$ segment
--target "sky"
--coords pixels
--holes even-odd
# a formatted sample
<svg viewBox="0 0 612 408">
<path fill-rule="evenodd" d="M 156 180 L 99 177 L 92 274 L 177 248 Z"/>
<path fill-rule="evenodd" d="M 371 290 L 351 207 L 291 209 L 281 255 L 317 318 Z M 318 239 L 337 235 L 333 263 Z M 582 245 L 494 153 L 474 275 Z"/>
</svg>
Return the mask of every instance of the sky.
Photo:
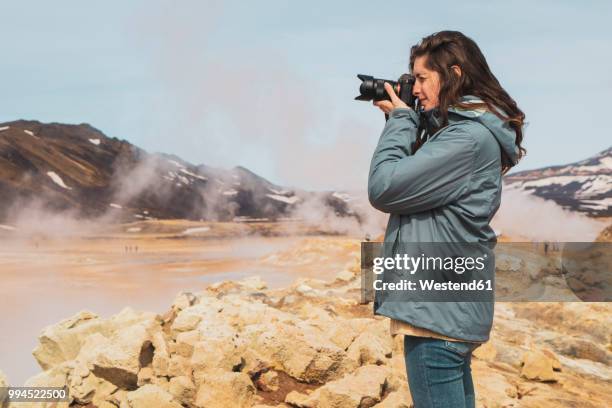
<svg viewBox="0 0 612 408">
<path fill-rule="evenodd" d="M 370 74 L 380 78 L 395 79 L 408 70 L 409 48 L 425 36 L 444 29 L 460 30 L 478 43 L 496 77 L 527 115 L 524 145 L 529 153 L 512 171 L 517 171 L 583 160 L 610 146 L 608 99 L 612 94 L 612 45 L 612 2 L 514 1 L 411 2 L 317 1 L 209 1 L 107 0 L 103 2 L 4 0 L 0 4 L 0 55 L 0 122 L 22 119 L 78 124 L 87 122 L 109 136 L 126 140 L 150 152 L 172 153 L 192 163 L 225 168 L 241 165 L 279 185 L 317 190 L 365 190 L 370 159 L 384 125 L 383 113 L 369 103 L 354 101 L 359 85 L 356 74 Z"/>
</svg>

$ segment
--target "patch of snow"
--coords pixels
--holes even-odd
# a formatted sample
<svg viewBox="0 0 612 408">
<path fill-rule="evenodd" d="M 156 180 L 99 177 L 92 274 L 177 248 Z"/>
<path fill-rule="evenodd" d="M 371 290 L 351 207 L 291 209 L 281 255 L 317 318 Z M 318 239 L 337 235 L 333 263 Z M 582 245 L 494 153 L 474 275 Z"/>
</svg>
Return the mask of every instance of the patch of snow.
<svg viewBox="0 0 612 408">
<path fill-rule="evenodd" d="M 178 162 L 173 160 L 167 160 L 171 163 L 180 168 L 184 168 L 184 166 Z"/>
<path fill-rule="evenodd" d="M 143 215 L 139 214 L 134 214 L 133 216 L 137 218 L 143 219 L 144 217 Z"/>
<path fill-rule="evenodd" d="M 182 234 L 185 235 L 195 234 L 197 233 L 206 232 L 210 230 L 210 227 L 198 227 L 194 228 L 189 228 L 183 231 Z"/>
<path fill-rule="evenodd" d="M 73 188 L 66 186 L 66 185 L 58 174 L 52 171 L 48 171 L 47 174 L 56 184 L 65 189 L 71 190 Z"/>
<path fill-rule="evenodd" d="M 242 184 L 240 182 L 236 182 L 236 181 L 231 184 L 239 186 Z"/>
<path fill-rule="evenodd" d="M 109 206 L 113 208 L 120 209 L 122 209 L 122 206 L 114 203 L 110 203 Z"/>
<path fill-rule="evenodd" d="M 130 233 L 139 232 L 141 231 L 141 228 L 139 227 L 131 227 L 127 229 L 127 232 L 132 232 Z"/>
<path fill-rule="evenodd" d="M 0 224 L 0 229 L 12 231 L 16 230 L 16 228 L 12 226 Z"/>
<path fill-rule="evenodd" d="M 225 182 L 218 178 L 216 178 L 216 181 L 221 184 L 225 184 Z"/>
<path fill-rule="evenodd" d="M 236 216 L 238 217 L 234 217 L 233 220 L 235 222 L 256 222 L 254 221 L 260 222 L 265 221 L 269 221 L 269 219 L 267 218 L 254 218 L 246 216 Z"/>
<path fill-rule="evenodd" d="M 523 182 L 522 187 L 540 187 L 544 186 L 557 185 L 564 186 L 574 182 L 584 183 L 584 182 L 589 180 L 593 176 L 574 176 L 569 175 L 565 176 L 547 177 L 538 180 L 534 180 Z"/>
<path fill-rule="evenodd" d="M 599 200 L 583 200 L 579 203 L 581 207 L 586 207 L 591 209 L 600 210 L 606 210 L 612 206 L 612 198 L 607 198 Z"/>
<path fill-rule="evenodd" d="M 233 189 L 232 189 L 225 191 L 221 194 L 228 196 L 230 196 L 238 194 L 238 191 Z"/>
<path fill-rule="evenodd" d="M 0 132 L 3 131 L 10 129 L 10 126 L 2 126 L 4 127 L 0 127 Z"/>
<path fill-rule="evenodd" d="M 286 190 L 278 190 L 270 188 L 268 188 L 268 190 L 275 194 L 280 195 L 284 195 L 290 192 Z"/>
<path fill-rule="evenodd" d="M 577 197 L 581 197 L 585 198 L 605 193 L 612 190 L 612 176 L 604 175 L 599 175 L 597 176 L 591 176 L 592 178 L 585 183 L 580 190 L 576 195 Z"/>
<path fill-rule="evenodd" d="M 299 197 L 295 196 L 288 197 L 279 195 L 270 194 L 266 194 L 266 196 L 272 199 L 290 204 L 293 204 L 299 201 Z"/>
<path fill-rule="evenodd" d="M 180 175 L 177 175 L 178 179 L 184 184 L 188 185 L 192 182 L 189 179 L 184 176 Z"/>
<path fill-rule="evenodd" d="M 146 209 L 145 211 L 144 209 L 143 214 L 147 214 L 148 216 L 149 213 Z"/>
<path fill-rule="evenodd" d="M 95 145 L 100 145 L 100 139 L 88 139 L 89 141 L 90 142 Z"/>
<path fill-rule="evenodd" d="M 32 131 L 28 130 L 24 130 L 25 133 L 31 136 L 34 136 L 34 133 Z"/>
<path fill-rule="evenodd" d="M 195 178 L 202 179 L 200 180 L 206 181 L 207 179 L 207 178 L 197 174 L 195 174 L 183 168 L 179 170 L 186 174 Z"/>
</svg>

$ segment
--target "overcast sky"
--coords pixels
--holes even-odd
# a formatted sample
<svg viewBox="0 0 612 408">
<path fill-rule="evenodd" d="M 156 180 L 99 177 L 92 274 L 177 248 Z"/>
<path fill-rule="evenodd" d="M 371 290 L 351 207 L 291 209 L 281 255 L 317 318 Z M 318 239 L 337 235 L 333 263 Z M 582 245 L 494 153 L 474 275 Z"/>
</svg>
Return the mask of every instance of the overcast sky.
<svg viewBox="0 0 612 408">
<path fill-rule="evenodd" d="M 278 184 L 313 189 L 365 189 L 370 158 L 385 121 L 381 113 L 370 104 L 353 100 L 358 88 L 357 72 L 393 79 L 407 70 L 409 47 L 425 35 L 444 29 L 460 30 L 478 42 L 495 75 L 527 115 L 525 144 L 528 154 L 515 171 L 581 160 L 610 146 L 609 99 L 612 94 L 612 53 L 611 2 L 473 2 L 428 2 L 388 1 L 383 3 L 348 1 L 121 1 L 56 1 L 4 0 L 0 4 L 0 121 L 32 119 L 44 122 L 89 123 L 111 137 L 122 138 L 151 152 L 173 153 L 190 162 L 228 168 L 240 164 Z"/>
</svg>

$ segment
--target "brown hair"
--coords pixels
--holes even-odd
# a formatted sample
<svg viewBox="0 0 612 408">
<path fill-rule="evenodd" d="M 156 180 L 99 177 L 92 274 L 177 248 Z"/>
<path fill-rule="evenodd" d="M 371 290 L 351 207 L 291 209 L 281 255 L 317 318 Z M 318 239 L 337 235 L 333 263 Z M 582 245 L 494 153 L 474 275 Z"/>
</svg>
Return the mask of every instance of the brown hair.
<svg viewBox="0 0 612 408">
<path fill-rule="evenodd" d="M 442 126 L 446 126 L 448 122 L 448 107 L 453 106 L 465 109 L 484 108 L 508 123 L 516 132 L 515 142 L 519 150 L 519 161 L 527 152 L 521 145 L 523 137 L 522 128 L 524 123 L 525 115 L 518 107 L 516 103 L 502 87 L 491 71 L 482 52 L 474 41 L 459 31 L 441 31 L 423 38 L 421 42 L 411 47 L 410 60 L 410 71 L 414 69 L 414 62 L 417 57 L 426 56 L 425 65 L 428 69 L 436 71 L 440 77 L 439 109 Z M 459 98 L 464 95 L 473 95 L 478 97 L 485 103 L 460 103 Z M 502 149 L 502 175 L 514 165 L 505 157 Z M 461 68 L 461 76 L 451 68 L 454 64 Z M 417 150 L 422 142 L 415 145 Z"/>
</svg>

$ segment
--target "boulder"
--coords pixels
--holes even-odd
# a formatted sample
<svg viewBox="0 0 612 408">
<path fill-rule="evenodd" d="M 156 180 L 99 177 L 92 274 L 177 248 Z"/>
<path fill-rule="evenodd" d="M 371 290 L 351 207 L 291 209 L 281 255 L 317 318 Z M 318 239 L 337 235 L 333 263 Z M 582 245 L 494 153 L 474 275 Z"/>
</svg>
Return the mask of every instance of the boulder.
<svg viewBox="0 0 612 408">
<path fill-rule="evenodd" d="M 305 394 L 294 391 L 290 392 L 285 398 L 285 402 L 292 406 L 303 408 L 327 407 L 340 408 L 364 408 L 371 407 L 381 402 L 384 391 L 387 385 L 388 370 L 382 366 L 370 365 L 359 367 L 354 373 L 348 374 L 340 379 L 329 382 L 309 394 Z"/>
<path fill-rule="evenodd" d="M 171 347 L 171 352 L 187 358 L 191 357 L 193 353 L 195 344 L 197 344 L 200 340 L 200 333 L 197 329 L 185 332 L 181 332 L 176 336 L 176 340 Z"/>
<path fill-rule="evenodd" d="M 149 408 L 153 407 L 160 408 L 182 408 L 181 404 L 176 401 L 171 394 L 158 386 L 151 384 L 147 384 L 133 391 L 127 393 L 127 399 L 131 408 Z"/>
<path fill-rule="evenodd" d="M 127 390 L 134 390 L 138 386 L 139 378 L 139 371 L 147 366 L 149 370 L 142 373 L 140 383 L 147 382 L 145 378 L 147 371 L 150 378 L 156 374 L 154 361 L 157 361 L 157 366 L 164 366 L 168 363 L 162 364 L 155 354 L 162 355 L 167 353 L 165 341 L 161 332 L 161 328 L 158 321 L 154 319 L 142 321 L 117 330 L 108 338 L 98 332 L 88 336 L 81 351 L 76 358 L 81 371 L 91 371 L 95 377 L 105 380 L 120 388 Z"/>
<path fill-rule="evenodd" d="M 285 398 L 285 402 L 292 407 L 305 408 L 312 408 L 317 407 L 318 402 L 320 395 L 320 393 L 318 389 L 313 392 L 309 394 L 305 394 L 294 390 L 288 393 Z"/>
<path fill-rule="evenodd" d="M 171 309 L 178 313 L 179 312 L 197 303 L 198 299 L 193 293 L 189 292 L 180 292 L 176 297 L 172 304 Z"/>
<path fill-rule="evenodd" d="M 523 354 L 521 362 L 522 369 L 520 375 L 526 379 L 545 382 L 550 381 L 558 381 L 553 372 L 553 361 L 544 353 L 538 350 L 530 350 Z"/>
<path fill-rule="evenodd" d="M 257 380 L 256 383 L 257 388 L 263 391 L 268 392 L 273 392 L 279 390 L 279 377 L 277 373 L 273 370 L 269 370 L 261 374 Z"/>
<path fill-rule="evenodd" d="M 338 376 L 343 373 L 345 369 L 343 365 L 347 357 L 345 352 L 330 341 L 317 334 L 314 328 L 309 329 L 305 326 L 297 327 L 278 324 L 265 326 L 267 330 L 261 332 L 249 346 L 264 359 L 272 364 L 274 369 L 284 371 L 297 380 L 312 383 L 323 383 Z"/>
<path fill-rule="evenodd" d="M 187 405 L 193 401 L 195 397 L 196 389 L 195 385 L 189 376 L 178 376 L 170 379 L 169 384 L 169 391 L 173 396 L 176 400 L 182 404 Z"/>
<path fill-rule="evenodd" d="M 375 408 L 413 408 L 413 403 L 412 398 L 407 385 L 400 390 L 391 392 L 379 403 L 373 406 Z"/>
<path fill-rule="evenodd" d="M 196 396 L 194 405 L 199 408 L 218 408 L 233 407 L 238 408 L 251 407 L 255 393 L 255 387 L 247 374 L 239 372 L 212 371 L 199 374 L 196 379 L 196 383 L 200 384 Z"/>
<path fill-rule="evenodd" d="M 45 328 L 39 337 L 39 343 L 33 352 L 35 358 L 43 370 L 48 370 L 54 366 L 73 359 L 77 356 L 83 343 L 85 338 L 91 334 L 98 333 L 111 334 L 111 328 L 109 324 L 92 312 L 86 311 L 81 311 L 73 316 L 58 323 Z"/>
<path fill-rule="evenodd" d="M 392 353 L 392 341 L 390 336 L 386 336 L 384 340 L 370 332 L 366 331 L 361 333 L 353 342 L 349 347 L 347 351 L 348 357 L 357 362 L 358 365 L 376 364 L 378 365 L 386 363 L 387 357 L 391 357 Z"/>
<path fill-rule="evenodd" d="M 80 375 L 71 375 L 69 382 L 69 394 L 77 403 L 85 405 L 91 403 L 99 407 L 101 401 L 106 401 L 110 396 L 114 392 L 119 388 L 117 386 L 101 378 L 97 377 L 92 373 L 82 378 Z"/>
<path fill-rule="evenodd" d="M 64 387 L 68 385 L 68 378 L 69 374 L 74 368 L 74 361 L 68 361 L 54 366 L 48 370 L 42 372 L 30 378 L 25 382 L 24 386 L 29 387 Z"/>
<path fill-rule="evenodd" d="M 347 375 L 341 379 L 329 382 L 317 390 L 317 407 L 352 408 L 366 408 L 374 406 L 382 400 L 382 396 L 387 383 L 388 370 L 382 366 L 372 365 L 367 365 L 359 368 L 353 373 Z"/>
<path fill-rule="evenodd" d="M 109 319 L 101 319 L 96 314 L 86 311 L 81 311 L 72 317 L 45 328 L 39 337 L 39 344 L 32 353 L 41 367 L 46 370 L 56 365 L 76 358 L 86 338 L 92 334 L 97 333 L 108 338 L 112 337 L 115 333 L 123 331 L 139 323 L 150 325 L 158 321 L 158 317 L 155 313 L 136 312 L 129 308 L 125 308 L 121 312 Z"/>
<path fill-rule="evenodd" d="M 238 283 L 245 288 L 254 291 L 259 291 L 263 290 L 267 288 L 267 286 L 266 282 L 262 280 L 263 279 L 259 276 L 252 276 L 239 281 Z"/>
</svg>

